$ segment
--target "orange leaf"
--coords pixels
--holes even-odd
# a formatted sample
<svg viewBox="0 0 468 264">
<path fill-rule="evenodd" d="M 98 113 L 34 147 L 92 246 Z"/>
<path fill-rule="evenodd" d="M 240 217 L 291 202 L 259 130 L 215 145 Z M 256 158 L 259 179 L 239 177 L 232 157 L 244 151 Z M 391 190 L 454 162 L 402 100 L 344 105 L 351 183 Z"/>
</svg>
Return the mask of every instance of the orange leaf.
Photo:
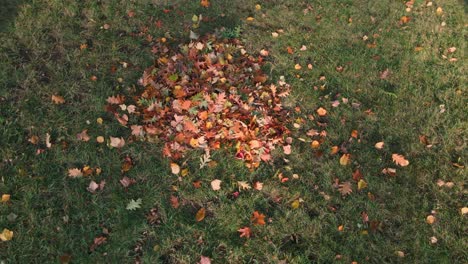
<svg viewBox="0 0 468 264">
<path fill-rule="evenodd" d="M 381 149 L 384 147 L 384 142 L 378 142 L 375 144 L 375 148 L 380 150 Z"/>
<path fill-rule="evenodd" d="M 351 138 L 352 137 L 357 139 L 358 135 L 358 131 L 357 130 L 353 130 L 351 134 Z"/>
<path fill-rule="evenodd" d="M 403 166 L 407 166 L 409 165 L 409 161 L 405 159 L 406 158 L 402 155 L 398 154 L 392 154 L 392 158 L 395 163 L 400 166 L 405 167 Z"/>
<path fill-rule="evenodd" d="M 201 0 L 200 5 L 206 8 L 208 8 L 210 6 L 210 2 L 207 0 Z"/>
<path fill-rule="evenodd" d="M 238 230 L 239 233 L 240 231 L 240 237 L 243 237 L 250 238 L 251 234 L 251 229 L 248 227 L 244 227 Z"/>
<path fill-rule="evenodd" d="M 265 215 L 260 213 L 257 211 L 255 211 L 252 216 L 251 219 L 252 222 L 253 220 L 254 225 L 265 225 L 265 219 L 264 221 Z"/>
<path fill-rule="evenodd" d="M 61 104 L 65 103 L 65 101 L 63 97 L 58 95 L 52 95 L 51 99 L 54 104 Z"/>
<path fill-rule="evenodd" d="M 318 109 L 316 110 L 318 111 L 316 111 L 319 116 L 325 116 L 327 113 L 326 109 L 325 109 L 321 107 Z"/>
<path fill-rule="evenodd" d="M 293 54 L 294 53 L 293 49 L 289 46 L 287 47 L 287 51 L 289 54 Z"/>
<path fill-rule="evenodd" d="M 202 221 L 205 217 L 206 212 L 205 208 L 202 207 L 202 208 L 197 211 L 199 212 L 197 212 L 195 217 L 197 222 L 198 222 Z"/>
</svg>

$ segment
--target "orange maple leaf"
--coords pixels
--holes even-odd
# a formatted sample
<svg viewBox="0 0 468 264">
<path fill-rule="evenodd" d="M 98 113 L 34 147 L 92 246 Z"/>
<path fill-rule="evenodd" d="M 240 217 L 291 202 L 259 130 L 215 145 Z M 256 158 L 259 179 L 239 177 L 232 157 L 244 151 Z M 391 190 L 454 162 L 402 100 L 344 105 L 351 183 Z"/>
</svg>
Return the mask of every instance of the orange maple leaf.
<svg viewBox="0 0 468 264">
<path fill-rule="evenodd" d="M 240 232 L 240 237 L 243 237 L 250 238 L 251 234 L 251 229 L 248 227 L 245 227 L 241 228 L 237 231 Z"/>
<path fill-rule="evenodd" d="M 210 6 L 210 2 L 207 0 L 201 0 L 200 5 L 206 8 L 208 8 Z"/>
<path fill-rule="evenodd" d="M 253 220 L 254 225 L 265 225 L 265 219 L 264 221 L 265 215 L 260 213 L 257 211 L 255 211 L 252 216 L 251 219 L 252 222 Z"/>
</svg>

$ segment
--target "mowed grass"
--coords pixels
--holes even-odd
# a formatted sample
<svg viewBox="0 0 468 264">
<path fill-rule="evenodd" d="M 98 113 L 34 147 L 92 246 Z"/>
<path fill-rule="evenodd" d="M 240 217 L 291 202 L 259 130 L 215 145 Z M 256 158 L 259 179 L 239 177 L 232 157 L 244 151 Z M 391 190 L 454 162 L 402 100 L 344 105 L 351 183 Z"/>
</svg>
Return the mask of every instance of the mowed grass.
<svg viewBox="0 0 468 264">
<path fill-rule="evenodd" d="M 0 205 L 0 230 L 7 228 L 15 233 L 12 241 L 0 242 L 0 260 L 9 263 L 57 263 L 71 258 L 71 263 L 130 263 L 140 260 L 144 263 L 196 263 L 202 255 L 210 257 L 213 263 L 379 263 L 461 263 L 467 261 L 466 218 L 459 209 L 466 206 L 466 96 L 464 7 L 461 1 L 449 0 L 427 7 L 424 1 L 417 1 L 409 13 L 403 1 L 315 1 L 311 4 L 301 1 L 211 1 L 210 8 L 203 8 L 198 1 L 60 1 L 24 1 L 20 7 L 9 6 L 18 15 L 1 22 L 0 49 L 0 194 L 11 193 L 11 201 Z M 274 162 L 251 172 L 228 149 L 212 153 L 217 166 L 199 169 L 199 152 L 189 154 L 184 160 L 190 174 L 180 179 L 171 174 L 168 160 L 162 158 L 160 145 L 143 142 L 128 142 L 123 149 L 112 149 L 95 141 L 96 136 L 130 136 L 130 130 L 120 126 L 104 108 L 107 97 L 117 94 L 132 94 L 144 69 L 152 64 L 151 42 L 164 37 L 174 46 L 188 42 L 191 29 L 203 34 L 225 27 L 233 31 L 236 26 L 243 28 L 240 35 L 249 53 L 256 54 L 263 48 L 270 52 L 268 73 L 274 81 L 283 75 L 294 89 L 285 102 L 298 126 L 290 124 L 293 140 L 292 155 L 286 156 L 278 149 Z M 67 169 L 86 165 L 103 169 L 100 175 L 75 179 L 67 177 Z M 309 129 L 327 130 L 327 137 L 318 149 L 313 149 L 306 134 Z M 264 182 L 263 190 L 240 191 L 239 198 L 231 194 L 238 190 L 237 181 Z M 343 167 L 339 162 L 340 154 L 330 155 L 331 146 L 343 146 L 351 155 L 351 164 Z M 353 182 L 353 193 L 343 198 L 333 185 L 335 179 Z M 319 106 L 328 109 L 325 128 L 310 118 Z M 255 210 L 267 215 L 267 225 L 254 227 L 249 219 Z M 351 174 L 359 167 L 368 186 L 359 192 Z M 402 169 L 391 162 L 392 153 L 403 154 L 411 163 Z M 93 194 L 85 190 L 91 180 L 107 182 L 104 189 Z M 142 207 L 134 211 L 125 210 L 129 200 L 142 198 Z M 150 224 L 145 216 L 155 207 L 161 223 Z M 252 226 L 253 238 L 240 238 L 237 229 Z M 136 163 L 128 172 L 122 173 L 121 167 L 127 155 Z M 192 29 L 192 16 L 202 14 L 205 18 L 198 29 Z M 125 175 L 138 182 L 126 189 L 118 181 Z M 90 251 L 94 237 L 105 236 L 107 242 Z M 82 143 L 75 136 L 86 128 L 92 139 Z M 213 179 L 222 179 L 222 190 L 215 192 L 209 186 Z M 64 96 L 65 104 L 55 106 L 50 99 L 53 94 Z M 199 223 L 194 215 L 202 207 L 207 209 L 207 217 Z M 176 210 L 170 206 L 170 195 L 178 196 L 181 205 Z M 397 168 L 396 176 L 385 175 L 380 172 L 387 167 Z M 437 186 L 438 179 L 455 184 L 452 188 Z M 438 219 L 432 226 L 425 222 L 431 213 Z M 46 132 L 51 135 L 52 148 L 45 147 Z M 31 144 L 28 139 L 35 135 L 41 139 L 38 145 Z M 280 172 L 291 179 L 283 184 L 277 177 Z M 386 142 L 383 150 L 377 150 L 373 145 L 380 141 Z M 432 146 L 428 147 L 418 139 L 424 134 Z M 362 212 L 367 212 L 370 223 L 362 222 Z M 402 15 L 412 18 L 408 23 L 400 23 Z M 202 188 L 194 188 L 192 181 L 202 181 Z M 300 207 L 294 210 L 291 203 L 300 199 Z M 350 139 L 352 130 L 358 130 L 358 138 Z M 387 68 L 390 72 L 386 78 L 379 78 Z M 100 116 L 104 121 L 102 126 L 95 121 Z M 451 47 L 458 48 L 453 54 L 446 50 Z M 270 33 L 282 30 L 275 39 Z M 334 100 L 342 102 L 336 107 L 331 107 Z M 430 237 L 437 237 L 437 243 L 430 243 Z M 402 259 L 395 251 L 405 252 Z M 127 15 L 132 10 L 136 13 L 132 18 Z M 37 149 L 46 149 L 38 155 Z"/>
</svg>

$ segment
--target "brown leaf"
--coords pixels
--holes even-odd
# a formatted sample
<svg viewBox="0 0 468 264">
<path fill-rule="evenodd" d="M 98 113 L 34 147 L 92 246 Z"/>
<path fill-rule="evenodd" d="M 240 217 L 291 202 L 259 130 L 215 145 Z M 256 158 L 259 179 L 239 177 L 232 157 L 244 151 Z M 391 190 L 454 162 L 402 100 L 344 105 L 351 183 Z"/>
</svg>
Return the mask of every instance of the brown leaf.
<svg viewBox="0 0 468 264">
<path fill-rule="evenodd" d="M 346 196 L 352 193 L 353 189 L 352 191 L 352 186 L 350 182 L 348 181 L 344 182 L 344 183 L 339 185 L 338 189 L 342 196 Z"/>
<path fill-rule="evenodd" d="M 180 206 L 178 197 L 173 195 L 171 195 L 170 199 L 170 203 L 172 207 L 176 209 Z"/>
<path fill-rule="evenodd" d="M 196 214 L 195 218 L 197 222 L 198 222 L 202 221 L 205 217 L 206 211 L 206 209 L 202 207 L 203 208 L 200 208 Z"/>
<path fill-rule="evenodd" d="M 107 238 L 103 236 L 99 236 L 99 237 L 94 238 L 93 244 L 90 247 L 90 251 L 93 252 L 97 247 L 101 245 L 107 241 Z"/>
<path fill-rule="evenodd" d="M 126 188 L 127 188 L 132 185 L 136 183 L 136 180 L 128 177 L 126 176 L 124 176 L 120 181 L 121 185 Z"/>
<path fill-rule="evenodd" d="M 65 102 L 64 98 L 61 96 L 57 95 L 53 95 L 52 94 L 51 99 L 54 104 L 64 104 Z"/>
<path fill-rule="evenodd" d="M 405 159 L 406 158 L 402 155 L 398 154 L 392 154 L 392 158 L 395 163 L 400 166 L 405 167 L 403 166 L 407 166 L 409 165 L 409 161 Z"/>
</svg>

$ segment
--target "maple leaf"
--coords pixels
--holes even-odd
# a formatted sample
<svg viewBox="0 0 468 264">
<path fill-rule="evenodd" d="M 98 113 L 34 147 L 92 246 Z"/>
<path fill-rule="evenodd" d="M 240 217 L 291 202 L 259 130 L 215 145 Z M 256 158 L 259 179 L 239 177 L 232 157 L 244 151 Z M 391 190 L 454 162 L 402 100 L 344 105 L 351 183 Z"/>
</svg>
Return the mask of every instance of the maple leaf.
<svg viewBox="0 0 468 264">
<path fill-rule="evenodd" d="M 199 209 L 196 214 L 195 218 L 197 222 L 198 222 L 202 221 L 205 217 L 206 213 L 206 209 L 202 207 L 202 208 Z"/>
<path fill-rule="evenodd" d="M 255 211 L 252 216 L 251 219 L 252 222 L 253 220 L 253 224 L 256 225 L 265 225 L 265 219 L 264 221 L 265 215 L 261 213 L 260 213 L 257 211 Z"/>
<path fill-rule="evenodd" d="M 344 182 L 344 183 L 339 185 L 338 189 L 342 196 L 346 196 L 352 193 L 352 186 L 350 182 L 348 181 Z"/>
<path fill-rule="evenodd" d="M 209 0 L 201 0 L 200 3 L 201 6 L 207 8 L 211 5 L 210 4 Z"/>
<path fill-rule="evenodd" d="M 241 228 L 237 231 L 240 232 L 240 237 L 243 237 L 250 238 L 251 234 L 251 229 L 248 227 L 245 227 Z"/>
<path fill-rule="evenodd" d="M 405 159 L 406 158 L 402 155 L 398 154 L 392 154 L 392 158 L 395 163 L 400 166 L 405 167 L 403 166 L 407 166 L 409 165 L 409 161 Z"/>
<path fill-rule="evenodd" d="M 88 134 L 87 133 L 88 130 L 86 129 L 76 135 L 77 139 L 83 141 L 85 141 L 86 142 L 90 140 L 90 138 Z"/>
<path fill-rule="evenodd" d="M 71 168 L 73 169 L 68 169 L 68 176 L 72 178 L 82 177 L 83 175 L 83 173 L 81 169 L 77 168 Z"/>
<path fill-rule="evenodd" d="M 216 179 L 212 181 L 211 184 L 212 189 L 216 191 L 221 189 L 220 183 L 221 185 L 222 181 L 218 179 Z"/>
<path fill-rule="evenodd" d="M 123 103 L 125 98 L 122 96 L 118 95 L 116 96 L 112 96 L 107 98 L 107 102 L 110 104 L 115 104 L 119 105 Z"/>
<path fill-rule="evenodd" d="M 245 181 L 239 181 L 237 182 L 239 189 L 246 190 L 251 189 L 251 186 Z"/>
</svg>

